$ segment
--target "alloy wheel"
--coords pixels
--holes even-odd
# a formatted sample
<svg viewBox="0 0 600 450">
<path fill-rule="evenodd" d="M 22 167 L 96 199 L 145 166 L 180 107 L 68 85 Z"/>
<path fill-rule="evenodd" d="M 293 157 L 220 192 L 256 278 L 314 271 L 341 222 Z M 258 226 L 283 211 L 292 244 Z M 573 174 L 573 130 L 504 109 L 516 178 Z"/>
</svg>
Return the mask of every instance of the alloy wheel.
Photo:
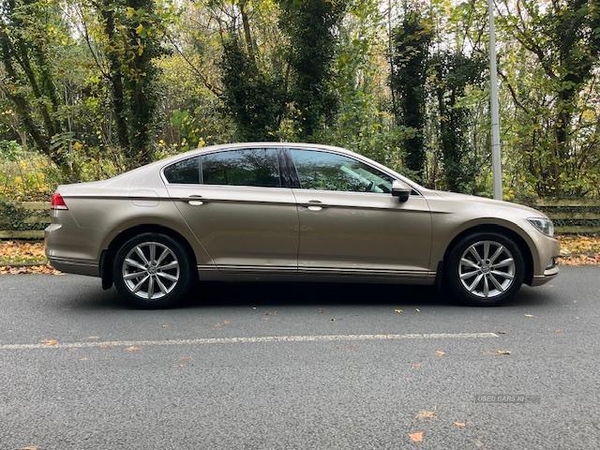
<svg viewBox="0 0 600 450">
<path fill-rule="evenodd" d="M 137 297 L 147 300 L 157 300 L 168 294 L 175 289 L 180 277 L 180 264 L 174 251 L 164 244 L 157 242 L 145 242 L 136 245 L 127 253 L 122 264 L 122 278 L 127 289 Z"/>
<path fill-rule="evenodd" d="M 491 240 L 483 240 L 475 243 L 466 248 L 459 261 L 459 277 L 463 287 L 470 293 L 480 298 L 493 298 L 501 295 L 510 289 L 515 280 L 516 262 L 511 252 L 504 244 Z"/>
</svg>

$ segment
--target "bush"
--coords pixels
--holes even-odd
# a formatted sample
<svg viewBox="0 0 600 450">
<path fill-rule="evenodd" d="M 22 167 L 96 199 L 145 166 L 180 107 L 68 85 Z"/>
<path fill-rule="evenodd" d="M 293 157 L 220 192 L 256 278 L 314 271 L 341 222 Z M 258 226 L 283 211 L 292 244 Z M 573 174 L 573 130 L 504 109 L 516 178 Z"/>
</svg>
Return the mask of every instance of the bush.
<svg viewBox="0 0 600 450">
<path fill-rule="evenodd" d="M 53 191 L 60 178 L 59 171 L 44 157 L 36 153 L 26 152 L 19 147 L 17 149 L 13 148 L 6 151 L 6 147 L 4 147 L 0 159 L 0 198 L 9 201 L 42 201 L 47 200 Z"/>
</svg>

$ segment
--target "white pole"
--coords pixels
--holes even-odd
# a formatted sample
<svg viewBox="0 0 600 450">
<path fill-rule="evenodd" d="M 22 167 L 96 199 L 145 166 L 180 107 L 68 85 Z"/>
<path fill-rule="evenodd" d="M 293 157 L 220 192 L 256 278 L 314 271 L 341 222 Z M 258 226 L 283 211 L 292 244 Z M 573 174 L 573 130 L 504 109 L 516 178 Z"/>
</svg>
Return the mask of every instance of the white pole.
<svg viewBox="0 0 600 450">
<path fill-rule="evenodd" d="M 491 141 L 492 163 L 493 187 L 493 193 L 494 199 L 502 200 L 502 176 L 501 159 L 500 136 L 500 124 L 498 94 L 497 67 L 496 52 L 494 14 L 494 4 L 493 0 L 488 0 L 489 20 L 489 33 L 490 75 L 490 102 L 491 124 L 491 133 L 492 137 Z"/>
</svg>

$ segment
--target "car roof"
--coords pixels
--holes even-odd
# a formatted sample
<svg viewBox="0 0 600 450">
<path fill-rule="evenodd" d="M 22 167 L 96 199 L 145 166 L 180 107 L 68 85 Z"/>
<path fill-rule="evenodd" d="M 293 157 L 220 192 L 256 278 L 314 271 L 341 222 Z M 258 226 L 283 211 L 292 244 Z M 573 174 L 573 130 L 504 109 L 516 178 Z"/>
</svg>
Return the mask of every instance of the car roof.
<svg viewBox="0 0 600 450">
<path fill-rule="evenodd" d="M 236 143 L 220 144 L 197 148 L 163 160 L 164 161 L 169 160 L 169 162 L 179 159 L 183 159 L 198 154 L 223 150 L 229 150 L 255 148 L 276 148 L 287 147 L 326 150 L 352 155 L 356 155 L 361 156 L 356 153 L 340 147 L 316 143 L 281 142 L 240 142 Z"/>
</svg>

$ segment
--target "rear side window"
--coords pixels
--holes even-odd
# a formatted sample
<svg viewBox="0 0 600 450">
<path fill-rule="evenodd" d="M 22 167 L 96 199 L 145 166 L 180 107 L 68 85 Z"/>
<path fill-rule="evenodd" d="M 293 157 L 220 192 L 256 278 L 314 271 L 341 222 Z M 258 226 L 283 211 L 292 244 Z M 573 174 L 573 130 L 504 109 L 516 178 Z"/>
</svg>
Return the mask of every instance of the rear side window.
<svg viewBox="0 0 600 450">
<path fill-rule="evenodd" d="M 239 150 L 232 150 L 208 154 L 202 157 L 202 184 L 213 185 L 251 186 L 262 187 L 281 187 L 281 182 L 278 153 L 279 149 L 243 149 Z"/>
<path fill-rule="evenodd" d="M 200 184 L 200 166 L 201 158 L 199 156 L 180 161 L 168 167 L 164 171 L 164 176 L 169 183 L 178 184 Z"/>
</svg>

